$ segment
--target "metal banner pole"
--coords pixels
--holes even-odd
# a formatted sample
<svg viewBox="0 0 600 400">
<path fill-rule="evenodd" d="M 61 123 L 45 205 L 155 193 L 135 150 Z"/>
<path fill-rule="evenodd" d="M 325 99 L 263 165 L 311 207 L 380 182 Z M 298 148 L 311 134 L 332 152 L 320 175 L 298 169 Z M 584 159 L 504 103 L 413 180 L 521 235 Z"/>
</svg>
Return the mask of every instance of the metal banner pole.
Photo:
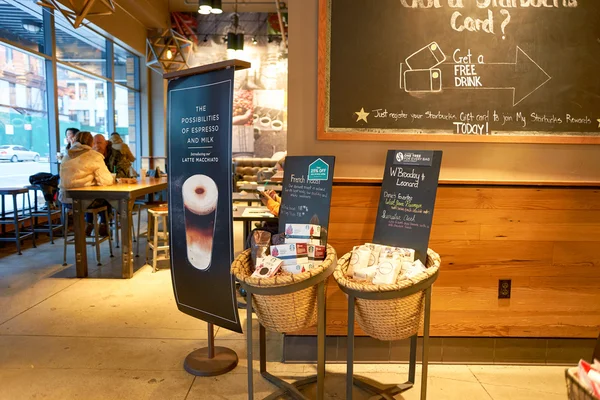
<svg viewBox="0 0 600 400">
<path fill-rule="evenodd" d="M 208 322 L 208 346 L 194 351 L 187 356 L 184 362 L 184 367 L 187 372 L 193 375 L 206 377 L 211 376 L 216 376 L 224 374 L 234 369 L 238 363 L 238 356 L 234 351 L 228 348 L 214 345 L 214 325 Z"/>
</svg>

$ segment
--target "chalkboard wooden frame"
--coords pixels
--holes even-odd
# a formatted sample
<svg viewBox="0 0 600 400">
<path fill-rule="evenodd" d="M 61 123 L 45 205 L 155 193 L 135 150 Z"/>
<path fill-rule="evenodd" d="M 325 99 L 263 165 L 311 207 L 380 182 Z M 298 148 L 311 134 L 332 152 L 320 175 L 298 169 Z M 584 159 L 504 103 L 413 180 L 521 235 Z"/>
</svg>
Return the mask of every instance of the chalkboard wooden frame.
<svg viewBox="0 0 600 400">
<path fill-rule="evenodd" d="M 411 130 L 361 130 L 341 128 L 333 129 L 329 127 L 329 80 L 330 36 L 331 0 L 319 0 L 318 37 L 318 91 L 317 114 L 317 140 L 324 140 L 407 142 L 405 141 L 422 142 L 451 142 L 484 143 L 510 143 L 533 144 L 600 144 L 600 136 L 566 135 L 561 135 L 555 132 L 551 135 L 547 135 L 542 132 L 504 132 L 492 135 L 468 135 L 442 134 L 427 130 L 421 130 L 422 133 L 415 133 Z"/>
</svg>

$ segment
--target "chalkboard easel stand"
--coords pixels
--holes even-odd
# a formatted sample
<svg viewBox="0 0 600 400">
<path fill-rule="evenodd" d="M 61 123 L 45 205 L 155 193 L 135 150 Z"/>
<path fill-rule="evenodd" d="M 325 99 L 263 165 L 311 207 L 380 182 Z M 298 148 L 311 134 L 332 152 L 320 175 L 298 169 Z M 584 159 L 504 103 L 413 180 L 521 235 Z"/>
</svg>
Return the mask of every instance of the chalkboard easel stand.
<svg viewBox="0 0 600 400">
<path fill-rule="evenodd" d="M 326 303 L 325 288 L 328 277 L 333 274 L 336 264 L 332 262 L 328 269 L 322 273 L 300 282 L 291 285 L 278 287 L 260 287 L 250 286 L 244 282 L 240 282 L 241 287 L 247 291 L 247 303 L 251 304 L 252 294 L 269 296 L 293 293 L 317 285 L 317 305 L 318 309 L 317 330 L 317 375 L 310 376 L 292 383 L 287 382 L 267 372 L 266 353 L 266 328 L 259 323 L 259 348 L 260 374 L 268 381 L 280 389 L 265 398 L 265 400 L 275 400 L 285 394 L 296 400 L 308 400 L 299 390 L 306 386 L 317 383 L 317 400 L 324 400 L 325 372 Z M 247 313 L 246 330 L 248 373 L 248 400 L 254 400 L 253 372 L 252 317 L 253 307 L 246 307 Z"/>
<path fill-rule="evenodd" d="M 356 298 L 371 300 L 387 300 L 405 297 L 424 291 L 425 299 L 424 311 L 423 332 L 421 391 L 420 400 L 426 400 L 427 394 L 428 361 L 429 349 L 429 332 L 432 285 L 438 277 L 437 272 L 429 278 L 415 285 L 401 291 L 379 292 L 364 292 L 351 289 L 339 284 L 340 289 L 348 295 L 347 373 L 346 378 L 346 400 L 352 400 L 353 385 L 373 394 L 375 398 L 389 399 L 398 394 L 412 388 L 415 382 L 417 345 L 417 333 L 411 337 L 408 381 L 402 384 L 390 385 L 385 386 L 371 380 L 367 380 L 361 377 L 354 376 L 354 339 L 355 305 Z"/>
</svg>

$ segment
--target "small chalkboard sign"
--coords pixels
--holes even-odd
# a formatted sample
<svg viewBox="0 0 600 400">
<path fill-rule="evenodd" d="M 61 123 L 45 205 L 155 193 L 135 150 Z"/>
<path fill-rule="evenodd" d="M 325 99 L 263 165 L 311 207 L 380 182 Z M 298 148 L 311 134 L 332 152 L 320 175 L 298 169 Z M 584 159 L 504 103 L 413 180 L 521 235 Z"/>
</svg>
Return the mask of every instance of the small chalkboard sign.
<svg viewBox="0 0 600 400">
<path fill-rule="evenodd" d="M 442 151 L 417 151 L 389 150 L 387 155 L 373 242 L 390 246 L 412 248 L 416 250 L 415 258 L 421 260 L 425 265 L 427 256 L 427 251 L 431 228 L 442 155 Z"/>
<path fill-rule="evenodd" d="M 327 242 L 327 231 L 329 220 L 335 156 L 288 156 L 285 161 L 282 200 L 279 216 L 279 231 L 284 232 L 286 224 L 291 223 L 306 224 L 310 223 L 322 226 L 321 236 L 322 244 Z"/>
</svg>

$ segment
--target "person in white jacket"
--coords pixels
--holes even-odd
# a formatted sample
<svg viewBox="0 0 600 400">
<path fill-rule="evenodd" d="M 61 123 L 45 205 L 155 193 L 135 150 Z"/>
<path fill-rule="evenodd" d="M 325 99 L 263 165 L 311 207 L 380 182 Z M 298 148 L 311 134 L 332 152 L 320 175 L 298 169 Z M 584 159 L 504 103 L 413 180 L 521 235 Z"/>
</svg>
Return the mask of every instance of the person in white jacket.
<svg viewBox="0 0 600 400">
<path fill-rule="evenodd" d="M 114 180 L 112 175 L 106 166 L 103 155 L 92 149 L 93 137 L 90 132 L 78 132 L 74 142 L 61 164 L 59 189 L 60 187 L 59 200 L 63 203 L 68 204 L 72 203 L 72 199 L 68 198 L 66 194 L 66 189 L 93 186 L 106 186 L 114 184 Z M 108 232 L 107 222 L 104 214 L 100 214 L 100 220 L 101 224 L 98 233 L 102 236 L 106 236 Z M 93 229 L 93 225 L 92 214 L 86 213 L 86 223 L 87 221 L 86 233 L 89 237 Z M 97 199 L 89 207 L 93 208 L 105 205 L 109 206 L 106 200 Z"/>
</svg>

